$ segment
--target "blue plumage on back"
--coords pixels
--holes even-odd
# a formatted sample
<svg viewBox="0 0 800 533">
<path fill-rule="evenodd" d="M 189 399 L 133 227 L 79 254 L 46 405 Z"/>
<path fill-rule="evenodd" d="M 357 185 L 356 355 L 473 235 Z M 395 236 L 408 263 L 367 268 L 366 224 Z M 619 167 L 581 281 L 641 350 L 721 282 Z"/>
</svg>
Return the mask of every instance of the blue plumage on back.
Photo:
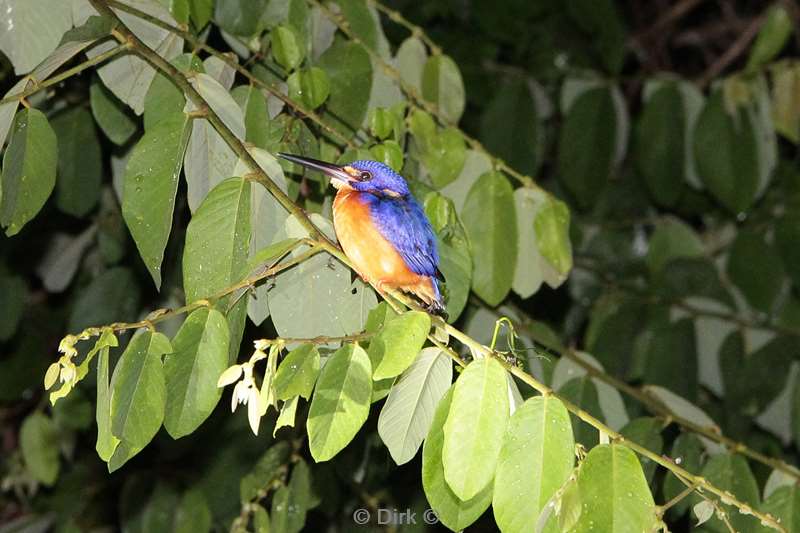
<svg viewBox="0 0 800 533">
<path fill-rule="evenodd" d="M 422 209 L 415 199 L 410 195 L 400 198 L 383 197 L 370 195 L 366 198 L 375 224 L 382 236 L 391 242 L 398 251 L 412 271 L 420 275 L 436 277 L 439 259 L 435 235 Z"/>
</svg>

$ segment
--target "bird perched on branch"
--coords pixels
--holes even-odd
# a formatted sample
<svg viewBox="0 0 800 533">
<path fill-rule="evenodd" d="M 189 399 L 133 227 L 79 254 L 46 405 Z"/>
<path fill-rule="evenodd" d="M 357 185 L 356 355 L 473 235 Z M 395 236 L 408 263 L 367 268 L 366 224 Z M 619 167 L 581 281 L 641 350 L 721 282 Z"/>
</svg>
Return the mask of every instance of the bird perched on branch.
<svg viewBox="0 0 800 533">
<path fill-rule="evenodd" d="M 420 299 L 431 313 L 444 315 L 444 304 L 438 281 L 442 279 L 438 269 L 439 259 L 434 232 L 423 210 L 412 195 L 404 178 L 385 164 L 370 160 L 360 160 L 341 166 L 305 157 L 280 153 L 282 158 L 328 175 L 337 192 L 333 205 L 334 226 L 339 243 L 361 277 L 382 292 L 386 289 L 397 289 L 411 293 Z"/>
</svg>

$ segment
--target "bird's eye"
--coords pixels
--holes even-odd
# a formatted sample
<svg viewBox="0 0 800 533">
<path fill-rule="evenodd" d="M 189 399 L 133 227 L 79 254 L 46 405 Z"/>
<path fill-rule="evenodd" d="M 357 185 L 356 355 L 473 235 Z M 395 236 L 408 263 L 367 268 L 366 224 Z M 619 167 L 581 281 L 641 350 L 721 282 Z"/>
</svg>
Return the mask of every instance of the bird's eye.
<svg viewBox="0 0 800 533">
<path fill-rule="evenodd" d="M 368 171 L 362 171 L 359 175 L 358 179 L 363 182 L 368 181 L 372 179 L 372 174 Z"/>
</svg>

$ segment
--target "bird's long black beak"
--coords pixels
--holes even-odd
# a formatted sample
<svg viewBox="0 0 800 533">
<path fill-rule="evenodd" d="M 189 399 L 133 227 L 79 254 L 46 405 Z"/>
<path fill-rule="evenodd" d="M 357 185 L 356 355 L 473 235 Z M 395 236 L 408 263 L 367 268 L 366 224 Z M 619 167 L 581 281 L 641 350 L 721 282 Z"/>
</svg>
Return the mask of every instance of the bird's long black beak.
<svg viewBox="0 0 800 533">
<path fill-rule="evenodd" d="M 294 163 L 301 165 L 310 169 L 322 172 L 332 178 L 341 182 L 346 183 L 354 179 L 342 166 L 306 157 L 283 153 L 277 153 L 278 156 Z"/>
</svg>

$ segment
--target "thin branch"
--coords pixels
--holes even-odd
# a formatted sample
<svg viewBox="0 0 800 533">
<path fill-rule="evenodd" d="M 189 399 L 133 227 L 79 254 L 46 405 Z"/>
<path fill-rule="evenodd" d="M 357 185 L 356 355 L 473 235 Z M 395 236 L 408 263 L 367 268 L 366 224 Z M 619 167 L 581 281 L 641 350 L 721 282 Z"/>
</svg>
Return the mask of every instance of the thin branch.
<svg viewBox="0 0 800 533">
<path fill-rule="evenodd" d="M 213 295 L 174 309 L 165 308 L 154 310 L 145 319 L 132 323 L 120 322 L 110 324 L 108 327 L 115 331 L 121 331 L 146 327 L 152 330 L 155 324 L 182 314 L 186 314 L 203 307 L 210 307 L 221 299 L 236 292 L 253 286 L 259 281 L 277 274 L 301 263 L 322 251 L 321 246 L 312 246 L 310 249 L 285 262 L 280 263 L 257 274 L 250 276 L 231 286 Z M 94 327 L 87 329 L 99 332 L 101 328 Z M 288 248 L 284 254 L 289 252 L 293 248 Z M 296 244 L 303 244 L 303 240 Z"/>
<path fill-rule="evenodd" d="M 94 57 L 43 81 L 34 83 L 31 87 L 18 93 L 10 95 L 0 100 L 0 105 L 16 101 L 20 101 L 46 88 L 59 83 L 81 72 L 86 69 L 100 64 L 114 57 L 122 52 L 130 49 L 129 44 L 122 44 Z"/>
<path fill-rule="evenodd" d="M 674 497 L 664 504 L 659 507 L 658 511 L 659 515 L 663 516 L 666 511 L 681 501 L 691 494 L 697 489 L 693 484 L 689 484 L 686 488 Z"/>
<path fill-rule="evenodd" d="M 756 36 L 761 26 L 763 19 L 762 17 L 756 17 L 739 36 L 733 43 L 704 73 L 696 82 L 701 88 L 705 87 L 720 74 L 742 54 L 746 51 L 749 44 Z"/>
<path fill-rule="evenodd" d="M 560 354 L 572 361 L 586 371 L 591 377 L 596 378 L 621 391 L 642 403 L 651 412 L 661 416 L 668 422 L 672 422 L 685 429 L 714 441 L 724 446 L 732 452 L 738 453 L 793 477 L 800 482 L 800 471 L 796 468 L 781 460 L 769 457 L 748 447 L 744 444 L 734 440 L 722 434 L 719 428 L 715 426 L 711 427 L 700 425 L 676 414 L 659 400 L 653 397 L 644 390 L 633 386 L 598 369 L 582 359 L 571 350 L 566 350 Z"/>
<path fill-rule="evenodd" d="M 375 0 L 368 0 L 368 3 L 379 11 L 387 15 L 390 20 L 402 26 L 407 30 L 415 37 L 423 41 L 430 48 L 432 55 L 442 55 L 442 50 L 426 33 L 422 28 L 410 22 L 399 12 L 390 8 Z"/>
</svg>

